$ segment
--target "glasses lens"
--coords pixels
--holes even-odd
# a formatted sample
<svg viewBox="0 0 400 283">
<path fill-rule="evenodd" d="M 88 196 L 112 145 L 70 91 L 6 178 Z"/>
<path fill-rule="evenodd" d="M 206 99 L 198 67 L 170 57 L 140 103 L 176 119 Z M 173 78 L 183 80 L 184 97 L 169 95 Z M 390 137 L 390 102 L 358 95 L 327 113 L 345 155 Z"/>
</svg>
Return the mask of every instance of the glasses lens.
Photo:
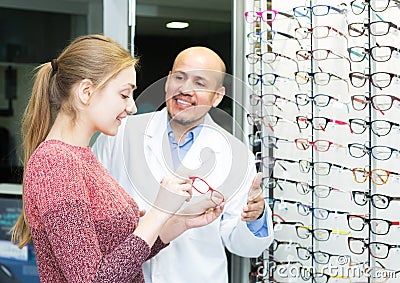
<svg viewBox="0 0 400 283">
<path fill-rule="evenodd" d="M 247 60 L 249 64 L 254 64 L 258 62 L 259 60 L 259 55 L 255 53 L 249 53 L 251 54 L 247 54 L 246 57 Z"/>
<path fill-rule="evenodd" d="M 302 239 L 306 239 L 309 238 L 310 234 L 310 230 L 306 227 L 302 226 L 296 226 L 296 230 L 298 237 Z"/>
<path fill-rule="evenodd" d="M 300 50 L 296 52 L 296 57 L 298 61 L 304 61 L 309 59 L 309 54 L 311 53 L 307 50 Z"/>
<path fill-rule="evenodd" d="M 320 175 L 328 175 L 330 171 L 331 166 L 332 165 L 326 162 L 315 162 L 314 165 L 314 170 L 315 174 Z"/>
<path fill-rule="evenodd" d="M 355 203 L 362 206 L 366 204 L 368 200 L 367 197 L 367 195 L 363 192 L 353 191 L 353 195 L 354 201 Z"/>
<path fill-rule="evenodd" d="M 299 194 L 304 195 L 308 194 L 309 193 L 311 189 L 309 185 L 306 183 L 296 183 L 296 188 Z"/>
<path fill-rule="evenodd" d="M 211 200 L 214 204 L 219 205 L 223 202 L 224 198 L 222 194 L 223 193 L 221 193 L 217 191 L 213 190 L 210 197 Z"/>
<path fill-rule="evenodd" d="M 309 29 L 304 27 L 299 27 L 301 28 L 296 28 L 295 31 L 295 37 L 298 39 L 303 39 L 307 38 L 309 31 Z"/>
<path fill-rule="evenodd" d="M 312 54 L 314 59 L 317 60 L 323 60 L 327 59 L 329 54 L 329 50 L 325 49 L 317 49 L 312 52 Z"/>
<path fill-rule="evenodd" d="M 305 160 L 300 160 L 299 162 L 299 166 L 300 172 L 304 173 L 308 173 L 309 172 L 311 167 L 311 163 L 309 161 Z"/>
<path fill-rule="evenodd" d="M 383 120 L 373 120 L 371 124 L 372 131 L 378 136 L 384 136 L 388 134 L 391 130 L 392 125 L 391 124 L 390 122 Z"/>
<path fill-rule="evenodd" d="M 364 74 L 360 72 L 353 72 L 349 74 L 350 80 L 352 85 L 357 88 L 361 88 L 365 84 L 366 80 L 366 78 Z"/>
<path fill-rule="evenodd" d="M 389 46 L 376 46 L 372 48 L 371 49 L 371 57 L 376 61 L 381 62 L 385 62 L 389 60 L 391 58 L 392 50 Z"/>
<path fill-rule="evenodd" d="M 262 54 L 262 60 L 264 63 L 268 63 L 270 64 L 274 62 L 275 62 L 275 61 L 277 57 L 277 55 L 275 53 L 271 52 L 266 52 Z"/>
<path fill-rule="evenodd" d="M 301 247 L 298 247 L 296 248 L 298 257 L 303 260 L 308 260 L 311 256 L 311 254 L 309 250 L 305 248 Z"/>
<path fill-rule="evenodd" d="M 365 30 L 364 25 L 363 23 L 352 23 L 348 25 L 348 30 L 349 36 L 353 37 L 357 37 L 363 35 Z"/>
<path fill-rule="evenodd" d="M 388 160 L 391 156 L 393 151 L 390 147 L 382 146 L 373 146 L 371 152 L 373 157 L 378 160 Z"/>
<path fill-rule="evenodd" d="M 267 43 L 271 43 L 273 40 L 276 34 L 276 31 L 274 30 L 267 30 L 263 32 L 262 31 L 261 37 L 262 41 Z"/>
<path fill-rule="evenodd" d="M 247 120 L 249 125 L 258 125 L 260 122 L 260 117 L 256 116 L 258 115 L 252 114 L 247 114 Z"/>
<path fill-rule="evenodd" d="M 279 142 L 279 138 L 272 136 L 265 136 L 261 138 L 262 142 L 265 147 L 272 148 L 278 148 L 277 145 L 278 140 Z"/>
<path fill-rule="evenodd" d="M 296 119 L 298 126 L 301 129 L 306 129 L 308 126 L 309 121 L 308 120 L 306 117 L 302 116 L 298 116 Z"/>
<path fill-rule="evenodd" d="M 349 55 L 350 60 L 354 62 L 359 62 L 363 61 L 366 55 L 364 47 L 356 46 L 348 49 Z"/>
<path fill-rule="evenodd" d="M 316 5 L 312 7 L 312 11 L 315 16 L 323 16 L 328 15 L 330 8 L 330 6 L 324 5 Z"/>
<path fill-rule="evenodd" d="M 265 121 L 267 124 L 268 125 L 272 126 L 276 126 L 280 117 L 273 115 L 266 115 L 265 117 Z"/>
<path fill-rule="evenodd" d="M 328 218 L 329 214 L 329 211 L 325 209 L 319 208 L 314 208 L 313 213 L 314 217 L 318 219 L 324 220 Z"/>
<path fill-rule="evenodd" d="M 274 94 L 264 94 L 262 97 L 262 101 L 264 105 L 268 106 L 272 106 L 275 105 L 277 98 L 278 97 Z"/>
<path fill-rule="evenodd" d="M 252 45 L 260 41 L 261 37 L 260 39 L 260 33 L 258 32 L 249 32 L 251 33 L 247 34 L 247 37 L 249 44 L 253 44 Z"/>
<path fill-rule="evenodd" d="M 367 179 L 368 175 L 366 171 L 362 168 L 357 168 L 353 169 L 353 175 L 356 182 L 361 183 L 365 182 Z"/>
<path fill-rule="evenodd" d="M 365 222 L 364 218 L 357 216 L 349 215 L 348 218 L 348 224 L 351 229 L 357 231 L 362 231 L 365 225 Z"/>
<path fill-rule="evenodd" d="M 313 234 L 316 240 L 321 241 L 326 241 L 328 240 L 330 235 L 330 231 L 326 229 L 315 229 Z"/>
<path fill-rule="evenodd" d="M 375 208 L 382 209 L 386 209 L 389 205 L 390 201 L 386 196 L 378 194 L 376 194 L 371 197 L 371 199 L 372 203 Z"/>
<path fill-rule="evenodd" d="M 259 77 L 258 75 L 254 73 L 250 73 L 248 76 L 248 83 L 251 85 L 256 85 L 259 81 Z"/>
<path fill-rule="evenodd" d="M 318 72 L 314 74 L 314 78 L 315 84 L 320 85 L 327 85 L 329 83 L 330 79 L 330 75 L 331 74 L 322 72 Z"/>
<path fill-rule="evenodd" d="M 371 219 L 370 224 L 370 228 L 372 233 L 379 235 L 386 235 L 389 231 L 390 225 L 388 221 L 386 221 L 379 219 Z"/>
<path fill-rule="evenodd" d="M 307 84 L 307 83 L 309 80 L 309 76 L 307 72 L 303 71 L 300 71 L 295 73 L 295 79 L 298 84 L 302 85 Z"/>
<path fill-rule="evenodd" d="M 374 22 L 370 23 L 370 33 L 375 36 L 382 36 L 388 34 L 390 26 L 389 22 L 379 21 L 378 22 Z"/>
<path fill-rule="evenodd" d="M 365 4 L 364 0 L 356 0 L 351 2 L 351 7 L 352 11 L 355 15 L 359 15 L 360 14 L 364 11 L 366 3 Z"/>
<path fill-rule="evenodd" d="M 365 245 L 363 240 L 349 237 L 348 239 L 348 243 L 350 251 L 355 254 L 361 254 L 363 253 L 365 249 Z"/>
<path fill-rule="evenodd" d="M 274 85 L 276 80 L 277 75 L 276 75 L 272 73 L 266 73 L 262 75 L 262 83 L 265 85 Z"/>
<path fill-rule="evenodd" d="M 390 0 L 376 0 L 374 1 L 369 1 L 370 6 L 373 11 L 378 12 L 382 12 L 386 10 L 388 8 Z"/>
<path fill-rule="evenodd" d="M 328 122 L 328 119 L 327 119 L 323 117 L 314 117 L 312 120 L 312 125 L 315 130 L 325 130 Z"/>
<path fill-rule="evenodd" d="M 329 196 L 331 189 L 329 186 L 323 185 L 317 185 L 314 187 L 314 191 L 317 196 L 321 198 L 325 198 Z"/>
<path fill-rule="evenodd" d="M 315 150 L 319 151 L 320 152 L 325 152 L 329 150 L 331 143 L 329 141 L 325 140 L 318 140 L 314 142 L 314 146 Z"/>
<path fill-rule="evenodd" d="M 312 33 L 314 37 L 314 38 L 319 39 L 328 37 L 329 33 L 329 29 L 331 29 L 327 26 L 317 26 L 313 29 Z"/>
<path fill-rule="evenodd" d="M 296 94 L 295 96 L 296 104 L 302 106 L 304 106 L 308 104 L 309 102 L 309 98 L 307 94 Z"/>
<path fill-rule="evenodd" d="M 199 178 L 194 178 L 192 184 L 193 188 L 202 194 L 204 194 L 208 192 L 210 188 L 206 182 Z"/>
<path fill-rule="evenodd" d="M 300 150 L 307 150 L 309 148 L 309 144 L 308 140 L 304 139 L 295 139 L 295 143 L 297 148 Z"/>
<path fill-rule="evenodd" d="M 359 111 L 364 110 L 368 102 L 367 99 L 368 98 L 364 95 L 354 95 L 352 96 L 351 97 L 352 105 L 354 109 L 354 110 Z"/>
<path fill-rule="evenodd" d="M 305 216 L 309 215 L 310 211 L 310 207 L 306 205 L 298 203 L 300 204 L 297 205 L 298 211 L 298 213 L 301 215 Z"/>
<path fill-rule="evenodd" d="M 314 99 L 314 104 L 319 107 L 325 107 L 329 104 L 331 97 L 327 95 L 323 94 L 317 94 L 316 96 L 315 94 L 313 101 Z"/>
<path fill-rule="evenodd" d="M 373 242 L 369 245 L 370 252 L 373 257 L 383 259 L 387 257 L 389 252 L 389 246 L 383 243 Z"/>
<path fill-rule="evenodd" d="M 384 88 L 389 86 L 391 82 L 391 76 L 389 73 L 383 72 L 376 72 L 378 73 L 373 73 L 371 76 L 371 83 L 375 86 L 380 88 Z"/>
<path fill-rule="evenodd" d="M 305 6 L 299 6 L 294 8 L 293 7 L 294 16 L 297 17 L 308 17 L 309 8 Z"/>
<path fill-rule="evenodd" d="M 328 253 L 317 251 L 318 252 L 314 252 L 314 258 L 317 263 L 322 264 L 327 264 L 329 262 L 330 256 Z"/>
<path fill-rule="evenodd" d="M 348 145 L 349 152 L 352 157 L 359 158 L 363 157 L 367 152 L 367 151 L 364 145 L 356 143 L 353 143 Z"/>
<path fill-rule="evenodd" d="M 277 184 L 277 180 L 273 178 L 266 177 L 262 179 L 262 183 L 261 184 L 264 189 L 266 189 L 266 190 L 275 188 Z"/>
<path fill-rule="evenodd" d="M 392 107 L 393 101 L 393 97 L 389 95 L 374 95 L 371 99 L 372 103 L 372 106 L 377 110 L 384 111 L 388 110 Z"/>
<path fill-rule="evenodd" d="M 261 158 L 262 163 L 265 168 L 271 168 L 275 165 L 276 159 L 273 157 L 269 156 L 265 156 Z"/>
<path fill-rule="evenodd" d="M 260 95 L 255 94 L 251 94 L 250 97 L 250 103 L 253 107 L 254 106 L 258 105 L 259 101 L 261 100 Z"/>
<path fill-rule="evenodd" d="M 263 11 L 262 15 L 262 19 L 264 22 L 268 22 L 270 23 L 275 20 L 276 14 L 276 12 L 271 10 L 265 10 L 267 11 Z"/>
<path fill-rule="evenodd" d="M 245 17 L 247 22 L 249 23 L 253 23 L 257 21 L 258 21 L 259 17 L 256 12 L 252 11 L 248 11 L 246 12 L 245 13 Z"/>
<path fill-rule="evenodd" d="M 365 121 L 361 119 L 351 119 L 350 122 L 350 127 L 352 132 L 356 134 L 361 134 L 365 131 L 367 126 L 366 121 Z"/>
</svg>

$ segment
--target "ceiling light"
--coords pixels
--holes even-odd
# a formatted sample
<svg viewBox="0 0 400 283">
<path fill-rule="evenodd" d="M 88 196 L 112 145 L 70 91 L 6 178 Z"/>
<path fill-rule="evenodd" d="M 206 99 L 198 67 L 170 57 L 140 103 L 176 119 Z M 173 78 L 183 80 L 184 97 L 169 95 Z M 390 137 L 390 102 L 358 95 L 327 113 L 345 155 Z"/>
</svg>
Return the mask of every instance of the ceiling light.
<svg viewBox="0 0 400 283">
<path fill-rule="evenodd" d="M 185 22 L 170 22 L 166 24 L 166 28 L 175 29 L 183 29 L 188 27 L 189 25 L 189 23 Z"/>
</svg>

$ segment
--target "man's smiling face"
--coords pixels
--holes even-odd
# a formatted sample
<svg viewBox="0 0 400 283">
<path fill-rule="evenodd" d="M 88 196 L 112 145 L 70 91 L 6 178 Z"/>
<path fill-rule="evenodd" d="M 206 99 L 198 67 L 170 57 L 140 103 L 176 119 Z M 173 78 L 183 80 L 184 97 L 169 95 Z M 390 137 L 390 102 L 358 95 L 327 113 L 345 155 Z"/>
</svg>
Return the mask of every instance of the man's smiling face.
<svg viewBox="0 0 400 283">
<path fill-rule="evenodd" d="M 225 89 L 222 85 L 225 68 L 220 58 L 215 54 L 201 48 L 193 48 L 178 55 L 170 72 L 165 86 L 166 98 L 166 104 L 169 115 L 176 123 L 194 126 L 198 125 L 211 107 L 216 107 L 221 101 L 225 93 Z"/>
<path fill-rule="evenodd" d="M 223 95 L 222 93 L 218 93 L 218 80 L 217 76 L 221 75 L 217 72 L 206 70 L 189 70 L 187 71 L 179 69 L 169 75 L 166 85 L 166 104 L 170 118 L 173 118 L 175 122 L 182 124 L 192 124 L 202 119 L 211 107 L 218 105 Z"/>
</svg>

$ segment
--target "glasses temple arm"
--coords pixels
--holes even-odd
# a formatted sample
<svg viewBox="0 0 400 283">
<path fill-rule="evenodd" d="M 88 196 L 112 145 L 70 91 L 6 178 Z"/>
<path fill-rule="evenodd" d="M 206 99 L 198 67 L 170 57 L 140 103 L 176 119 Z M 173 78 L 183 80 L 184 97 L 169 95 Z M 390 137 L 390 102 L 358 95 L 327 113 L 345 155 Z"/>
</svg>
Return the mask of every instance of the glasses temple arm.
<svg viewBox="0 0 400 283">
<path fill-rule="evenodd" d="M 290 19 L 292 19 L 296 20 L 296 21 L 299 26 L 300 28 L 301 26 L 301 25 L 298 19 L 296 19 L 298 18 L 294 16 L 286 13 L 284 12 L 279 12 L 278 10 L 278 14 L 280 14 Z"/>
<path fill-rule="evenodd" d="M 337 33 L 342 36 L 346 39 L 346 45 L 348 48 L 348 39 L 346 35 L 340 31 L 335 28 L 331 27 L 331 29 Z"/>
<path fill-rule="evenodd" d="M 276 33 L 286 37 L 290 39 L 292 39 L 296 40 L 300 47 L 303 48 L 299 40 L 295 37 L 286 33 L 281 32 L 277 31 L 276 32 Z"/>
<path fill-rule="evenodd" d="M 361 60 L 368 60 L 370 59 L 366 56 L 357 52 L 353 50 L 351 49 L 353 48 L 348 48 L 348 52 L 353 54 L 359 57 L 365 57 Z"/>
</svg>

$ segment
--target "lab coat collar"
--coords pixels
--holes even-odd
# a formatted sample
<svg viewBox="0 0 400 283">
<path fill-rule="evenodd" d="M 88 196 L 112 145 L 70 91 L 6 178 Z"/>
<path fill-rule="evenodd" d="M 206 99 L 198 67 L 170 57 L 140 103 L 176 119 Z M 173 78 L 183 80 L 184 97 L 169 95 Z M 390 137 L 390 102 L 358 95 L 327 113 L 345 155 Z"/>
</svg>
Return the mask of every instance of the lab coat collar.
<svg viewBox="0 0 400 283">
<path fill-rule="evenodd" d="M 162 149 L 162 144 L 158 141 L 168 142 L 168 132 L 167 125 L 168 113 L 166 108 L 164 108 L 160 111 L 154 112 L 151 116 L 148 122 L 147 128 L 144 133 L 144 134 L 147 139 L 147 143 L 154 153 L 161 153 Z M 202 131 L 206 132 L 197 136 L 192 147 L 196 147 L 198 144 L 202 145 L 206 144 L 210 144 L 210 137 L 216 134 L 215 129 L 218 129 L 218 133 L 223 129 L 214 122 L 209 114 L 206 114 L 205 118 L 204 118 Z M 213 152 L 221 152 L 223 149 L 217 144 L 213 144 Z"/>
</svg>

